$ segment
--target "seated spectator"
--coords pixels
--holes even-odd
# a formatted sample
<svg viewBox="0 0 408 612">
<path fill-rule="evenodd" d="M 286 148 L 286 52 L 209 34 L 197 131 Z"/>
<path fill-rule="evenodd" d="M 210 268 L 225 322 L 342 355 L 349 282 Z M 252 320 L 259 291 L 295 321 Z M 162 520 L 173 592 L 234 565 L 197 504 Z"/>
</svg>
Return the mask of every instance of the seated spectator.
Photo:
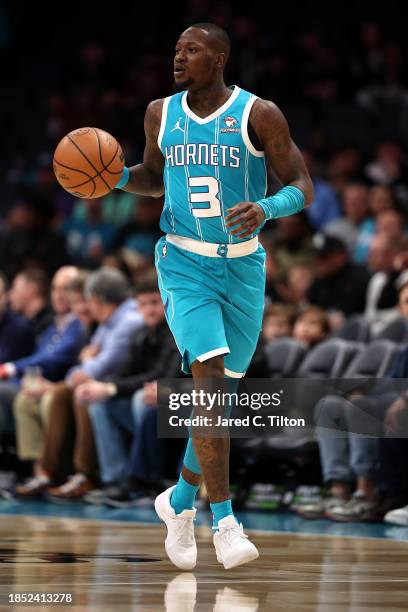
<svg viewBox="0 0 408 612">
<path fill-rule="evenodd" d="M 308 292 L 308 298 L 309 302 L 326 310 L 340 311 L 347 315 L 364 312 L 367 287 L 370 275 L 366 269 L 351 262 L 345 244 L 336 237 L 323 234 L 317 234 L 312 238 L 315 251 L 315 278 Z"/>
<path fill-rule="evenodd" d="M 341 211 L 339 199 L 335 191 L 329 183 L 316 175 L 314 169 L 315 164 L 312 153 L 304 150 L 302 153 L 313 182 L 314 192 L 314 199 L 312 205 L 308 207 L 305 211 L 313 228 L 318 231 L 322 231 L 329 222 L 341 217 Z"/>
<path fill-rule="evenodd" d="M 395 525 L 408 526 L 408 502 L 407 462 L 407 447 L 408 415 L 408 388 L 388 407 L 385 421 L 390 438 L 383 440 L 382 451 L 380 458 L 387 469 L 385 479 L 389 489 L 399 490 L 402 488 L 406 497 L 404 505 L 398 504 L 388 505 L 383 501 L 382 508 L 385 512 L 384 521 Z M 394 371 L 396 377 L 406 379 L 408 375 L 408 348 L 401 352 L 399 359 L 395 366 Z M 408 291 L 405 292 L 406 298 L 405 302 L 408 311 Z M 408 289 L 408 281 L 404 288 Z M 392 495 L 388 495 L 392 499 L 396 499 Z M 394 435 L 402 437 L 393 438 Z"/>
<path fill-rule="evenodd" d="M 342 203 L 343 217 L 335 220 L 327 224 L 325 228 L 325 233 L 341 240 L 347 247 L 350 256 L 354 259 L 359 246 L 360 233 L 363 229 L 363 225 L 369 214 L 369 209 L 368 190 L 367 186 L 361 183 L 353 182 L 344 187 L 342 194 Z"/>
<path fill-rule="evenodd" d="M 333 154 L 329 162 L 328 171 L 330 184 L 339 195 L 342 192 L 346 185 L 353 181 L 357 180 L 361 174 L 361 159 L 362 155 L 360 149 L 353 145 L 346 145 Z"/>
<path fill-rule="evenodd" d="M 358 241 L 354 255 L 354 260 L 358 263 L 367 264 L 368 254 L 374 235 L 383 231 L 393 234 L 393 228 L 388 223 L 387 219 L 391 219 L 399 216 L 396 206 L 395 196 L 391 188 L 380 185 L 369 188 L 369 207 L 371 215 L 366 218 L 360 225 Z M 390 211 L 390 216 L 387 215 Z"/>
<path fill-rule="evenodd" d="M 10 305 L 13 310 L 27 319 L 34 331 L 35 337 L 38 338 L 43 331 L 52 324 L 54 316 L 53 312 L 48 303 L 49 285 L 49 280 L 45 272 L 40 269 L 25 269 L 20 272 L 14 277 L 9 294 Z"/>
<path fill-rule="evenodd" d="M 58 381 L 64 377 L 68 369 L 76 363 L 78 354 L 84 343 L 84 333 L 80 323 L 71 312 L 66 290 L 67 286 L 78 273 L 77 269 L 73 267 L 63 267 L 54 276 L 51 288 L 51 301 L 55 314 L 54 322 L 40 336 L 35 350 L 31 355 L 12 361 L 0 364 L 0 432 L 13 433 L 12 404 L 20 388 L 21 381 L 26 371 L 33 367 L 41 369 L 41 374 L 37 382 L 47 388 L 49 381 Z"/>
<path fill-rule="evenodd" d="M 85 332 L 87 340 L 90 340 L 93 334 L 96 330 L 96 324 L 87 300 L 85 294 L 85 286 L 90 274 L 88 271 L 80 270 L 77 276 L 67 285 L 67 292 L 69 301 L 72 312 L 81 323 Z"/>
<path fill-rule="evenodd" d="M 122 226 L 133 218 L 135 209 L 138 204 L 138 196 L 134 194 L 121 190 L 113 190 L 100 200 L 101 213 L 101 221 L 118 226 Z M 86 222 L 88 214 L 86 202 L 84 199 L 76 199 L 73 206 L 72 218 L 77 221 Z"/>
<path fill-rule="evenodd" d="M 395 209 L 390 209 L 379 212 L 376 219 L 376 234 L 384 234 L 393 240 L 400 242 L 406 234 L 405 220 L 403 214 L 399 211 Z"/>
<path fill-rule="evenodd" d="M 16 488 L 16 493 L 22 498 L 40 497 L 47 488 L 54 498 L 70 500 L 79 499 L 96 485 L 98 467 L 95 447 L 91 424 L 86 406 L 76 400 L 74 396 L 75 389 L 84 382 L 93 379 L 104 381 L 120 372 L 128 358 L 132 336 L 143 323 L 135 300 L 129 297 L 129 286 L 125 276 L 117 270 L 109 268 L 102 268 L 88 275 L 85 286 L 85 293 L 92 316 L 99 324 L 90 342 L 81 352 L 79 356 L 80 364 L 72 368 L 67 374 L 64 382 L 53 387 L 49 403 L 48 425 L 44 433 L 43 451 L 38 462 L 37 475 L 26 483 Z"/>
<path fill-rule="evenodd" d="M 274 340 L 292 335 L 293 324 L 295 317 L 295 310 L 293 306 L 277 302 L 269 305 L 265 310 L 264 314 L 261 334 L 254 354 L 246 374 L 247 378 L 267 378 L 269 375 L 269 368 L 267 358 L 265 352 L 265 346 Z"/>
<path fill-rule="evenodd" d="M 376 154 L 374 159 L 366 165 L 365 172 L 368 178 L 377 184 L 386 185 L 392 185 L 397 183 L 402 180 L 406 179 L 404 164 L 404 152 L 401 144 L 390 139 L 380 141 L 376 149 Z"/>
<path fill-rule="evenodd" d="M 160 461 L 161 453 L 161 444 L 156 435 L 157 403 L 157 382 L 164 378 L 174 378 L 180 374 L 180 357 L 175 342 L 164 318 L 164 309 L 156 281 L 147 281 L 138 287 L 137 292 L 138 301 L 144 324 L 132 338 L 131 351 L 128 362 L 119 373 L 109 378 L 109 383 L 92 380 L 79 385 L 75 392 L 75 397 L 78 402 L 89 403 L 89 407 L 98 454 L 100 469 L 100 476 L 103 488 L 89 493 L 87 500 L 91 502 L 100 501 L 106 496 L 113 498 L 118 497 L 121 502 L 138 497 L 163 476 L 163 469 Z M 133 436 L 129 452 L 127 441 L 129 435 Z"/>
<path fill-rule="evenodd" d="M 397 205 L 395 194 L 391 187 L 383 185 L 373 185 L 369 190 L 369 207 L 371 215 L 375 217 L 380 213 L 386 210 L 396 209 Z"/>
<path fill-rule="evenodd" d="M 313 248 L 311 240 L 311 228 L 305 213 L 303 212 L 296 215 L 281 218 L 276 220 L 276 228 L 273 233 L 273 242 L 271 245 L 273 253 L 282 275 L 286 275 L 289 268 L 295 265 L 302 264 L 310 265 L 313 261 Z"/>
<path fill-rule="evenodd" d="M 2 270 L 10 281 L 21 269 L 30 267 L 45 268 L 47 274 L 52 275 L 62 266 L 67 263 L 67 257 L 64 238 L 52 228 L 52 222 L 54 211 L 48 200 L 41 195 L 33 192 L 24 191 L 9 211 L 0 236 L 0 260 L 2 264 Z"/>
<path fill-rule="evenodd" d="M 273 280 L 273 292 L 277 300 L 298 305 L 307 303 L 307 298 L 308 292 L 313 281 L 313 270 L 312 265 L 301 264 L 297 264 L 292 266 L 288 269 L 285 277 L 281 281 L 278 277 Z"/>
<path fill-rule="evenodd" d="M 8 305 L 7 298 L 7 281 L 4 275 L 0 273 L 0 363 L 13 361 L 30 354 L 35 349 L 35 340 L 33 331 L 27 321 L 11 310 Z"/>
<path fill-rule="evenodd" d="M 367 320 L 370 324 L 372 334 L 375 335 L 381 331 L 396 315 L 396 310 L 398 295 L 395 285 L 399 272 L 394 269 L 394 261 L 399 251 L 399 243 L 385 233 L 381 233 L 375 235 L 370 248 L 368 257 L 369 269 L 373 274 L 368 284 L 367 288 L 366 305 L 364 315 Z"/>
<path fill-rule="evenodd" d="M 293 326 L 294 316 L 294 312 L 292 307 L 278 303 L 273 303 L 266 309 L 264 314 L 261 334 L 263 342 L 271 342 L 275 339 L 291 335 Z"/>
<path fill-rule="evenodd" d="M 381 520 L 387 511 L 398 506 L 402 494 L 408 500 L 408 487 L 401 465 L 385 465 L 387 461 L 383 440 L 385 431 L 397 418 L 406 402 L 405 397 L 408 392 L 408 383 L 405 382 L 405 388 L 398 391 L 392 390 L 392 386 L 379 381 L 378 389 L 374 389 L 373 393 L 358 393 L 348 398 L 337 396 L 326 396 L 317 403 L 315 410 L 315 417 L 324 481 L 330 485 L 330 496 L 322 501 L 300 507 L 298 512 L 305 518 L 316 518 L 324 516 L 337 521 L 364 521 Z M 408 379 L 408 349 L 403 349 L 392 368 L 388 378 Z M 405 449 L 400 456 L 406 456 L 406 440 Z M 350 494 L 356 484 L 354 495 Z M 370 389 L 374 384 L 369 381 Z"/>
<path fill-rule="evenodd" d="M 49 408 L 55 383 L 43 380 L 40 376 L 35 378 L 29 376 L 22 379 L 21 391 L 16 396 L 13 407 L 14 411 L 17 445 L 17 455 L 24 467 L 24 472 L 28 474 L 32 472 L 37 473 L 38 469 L 37 462 L 41 456 L 43 443 L 43 434 L 48 424 Z M 93 319 L 87 302 L 84 296 L 84 290 L 87 274 L 81 271 L 66 285 L 66 291 L 72 313 L 81 324 L 84 330 L 84 338 L 89 337 L 93 324 Z"/>
<path fill-rule="evenodd" d="M 114 249 L 126 249 L 137 252 L 143 256 L 153 257 L 154 248 L 157 241 L 160 236 L 159 223 L 160 216 L 163 206 L 162 201 L 155 198 L 144 196 L 139 199 L 137 208 L 135 210 L 133 219 L 127 223 L 119 230 L 115 240 Z"/>
<path fill-rule="evenodd" d="M 303 310 L 297 317 L 294 323 L 292 336 L 297 340 L 304 343 L 307 347 L 311 347 L 324 340 L 327 336 L 330 330 L 329 318 L 326 312 L 321 308 L 314 306 L 306 306 Z"/>
<path fill-rule="evenodd" d="M 75 264 L 82 267 L 94 267 L 99 264 L 103 256 L 113 248 L 117 229 L 110 223 L 102 219 L 101 201 L 100 197 L 95 199 L 83 200 L 86 210 L 86 217 L 82 219 L 71 218 L 66 220 L 61 226 L 61 230 L 66 239 L 68 253 Z"/>
</svg>

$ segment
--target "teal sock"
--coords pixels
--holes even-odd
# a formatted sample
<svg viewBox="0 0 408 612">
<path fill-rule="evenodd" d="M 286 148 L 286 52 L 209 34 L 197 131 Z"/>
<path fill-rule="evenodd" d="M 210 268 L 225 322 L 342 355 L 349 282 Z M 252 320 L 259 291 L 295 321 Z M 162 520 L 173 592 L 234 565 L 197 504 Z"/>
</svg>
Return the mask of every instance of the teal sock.
<svg viewBox="0 0 408 612">
<path fill-rule="evenodd" d="M 178 482 L 176 486 L 171 495 L 170 504 L 177 514 L 180 514 L 183 510 L 188 509 L 192 509 L 194 502 L 199 486 L 196 486 L 189 483 L 180 474 Z"/>
<path fill-rule="evenodd" d="M 231 498 L 222 502 L 210 503 L 210 505 L 213 515 L 213 530 L 216 530 L 218 527 L 218 521 L 230 515 L 234 516 L 232 508 Z"/>
</svg>

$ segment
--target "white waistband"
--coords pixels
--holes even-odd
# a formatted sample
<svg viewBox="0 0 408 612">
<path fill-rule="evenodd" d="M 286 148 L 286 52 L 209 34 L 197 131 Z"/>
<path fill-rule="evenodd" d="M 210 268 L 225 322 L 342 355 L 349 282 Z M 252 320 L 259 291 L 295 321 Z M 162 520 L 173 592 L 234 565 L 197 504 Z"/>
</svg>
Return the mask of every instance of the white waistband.
<svg viewBox="0 0 408 612">
<path fill-rule="evenodd" d="M 255 237 L 250 240 L 239 243 L 231 244 L 224 244 L 210 243 L 172 234 L 166 234 L 166 241 L 182 249 L 201 255 L 210 257 L 235 258 L 245 256 L 256 252 L 258 248 L 258 237 Z"/>
</svg>

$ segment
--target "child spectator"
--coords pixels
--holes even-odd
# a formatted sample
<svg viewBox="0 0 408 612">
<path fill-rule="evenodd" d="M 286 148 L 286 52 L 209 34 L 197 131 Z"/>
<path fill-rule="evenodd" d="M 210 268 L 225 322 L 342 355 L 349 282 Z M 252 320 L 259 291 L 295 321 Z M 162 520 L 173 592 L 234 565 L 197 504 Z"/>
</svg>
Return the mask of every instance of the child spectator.
<svg viewBox="0 0 408 612">
<path fill-rule="evenodd" d="M 293 337 L 298 340 L 305 343 L 309 348 L 320 342 L 326 338 L 330 330 L 329 318 L 326 312 L 321 308 L 314 306 L 308 306 L 298 316 L 295 321 L 293 329 Z"/>
<path fill-rule="evenodd" d="M 272 303 L 267 309 L 264 314 L 262 330 L 262 339 L 266 342 L 270 342 L 278 338 L 292 335 L 292 330 L 294 318 L 294 311 L 292 307 L 279 303 Z"/>
</svg>

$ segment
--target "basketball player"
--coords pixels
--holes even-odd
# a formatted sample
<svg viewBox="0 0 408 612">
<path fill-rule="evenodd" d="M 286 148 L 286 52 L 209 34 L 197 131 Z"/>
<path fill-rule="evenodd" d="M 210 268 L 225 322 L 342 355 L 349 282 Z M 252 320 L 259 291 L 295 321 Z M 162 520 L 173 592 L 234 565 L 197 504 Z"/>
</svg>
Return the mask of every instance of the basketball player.
<svg viewBox="0 0 408 612">
<path fill-rule="evenodd" d="M 141 195 L 161 196 L 165 192 L 165 203 L 159 227 L 167 234 L 157 242 L 155 257 L 160 289 L 168 323 L 181 353 L 183 370 L 191 371 L 196 388 L 205 379 L 240 378 L 244 375 L 254 353 L 262 322 L 265 280 L 265 252 L 258 242 L 257 234 L 265 221 L 297 213 L 312 202 L 313 188 L 301 154 L 291 139 L 285 117 L 273 103 L 260 99 L 237 86 L 227 87 L 222 75 L 231 49 L 226 31 L 213 24 L 200 23 L 190 27 L 182 33 L 176 45 L 174 63 L 174 84 L 179 93 L 149 104 L 145 118 L 146 144 L 142 163 L 125 170 L 117 187 Z M 214 543 L 218 560 L 228 570 L 258 557 L 258 552 L 236 520 L 231 505 L 229 486 L 229 438 L 192 436 L 188 440 L 182 471 L 177 485 L 161 493 L 155 500 L 156 511 L 167 527 L 166 551 L 173 564 L 182 569 L 191 569 L 196 565 L 197 553 L 193 524 L 196 512 L 193 504 L 202 476 L 205 482 L 213 515 Z M 272 197 L 266 197 L 266 163 L 268 162 L 284 187 Z"/>
</svg>

